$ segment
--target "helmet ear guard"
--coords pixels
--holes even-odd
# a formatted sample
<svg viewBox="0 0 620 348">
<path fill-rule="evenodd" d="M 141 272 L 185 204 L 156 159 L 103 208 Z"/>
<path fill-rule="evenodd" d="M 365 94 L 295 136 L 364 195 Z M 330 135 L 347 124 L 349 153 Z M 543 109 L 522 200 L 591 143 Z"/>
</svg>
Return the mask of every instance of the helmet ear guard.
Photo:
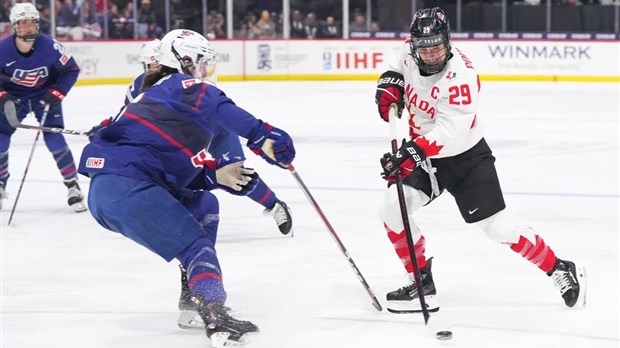
<svg viewBox="0 0 620 348">
<path fill-rule="evenodd" d="M 437 7 L 418 10 L 414 15 L 410 27 L 410 49 L 412 58 L 421 71 L 426 74 L 431 75 L 441 72 L 451 57 L 450 30 L 449 22 L 444 12 Z M 445 46 L 446 56 L 443 62 L 438 64 L 426 64 L 420 57 L 419 52 L 419 48 L 434 47 L 442 44 Z"/>
</svg>

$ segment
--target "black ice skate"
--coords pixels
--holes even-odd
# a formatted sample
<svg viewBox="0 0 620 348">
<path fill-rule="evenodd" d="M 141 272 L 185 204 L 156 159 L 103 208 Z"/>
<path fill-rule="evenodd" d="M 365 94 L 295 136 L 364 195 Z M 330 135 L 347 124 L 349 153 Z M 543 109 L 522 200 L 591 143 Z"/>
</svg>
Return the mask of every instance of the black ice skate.
<svg viewBox="0 0 620 348">
<path fill-rule="evenodd" d="M 84 202 L 84 196 L 81 191 L 77 181 L 77 177 L 72 179 L 64 181 L 64 185 L 68 188 L 68 205 L 76 212 L 83 212 L 87 210 L 87 208 Z"/>
<path fill-rule="evenodd" d="M 411 281 L 409 284 L 394 291 L 387 293 L 386 298 L 388 311 L 395 313 L 415 313 L 423 311 L 421 307 L 416 284 L 414 280 L 413 274 L 410 274 Z M 422 284 L 426 306 L 429 312 L 437 312 L 439 309 L 439 305 L 436 296 L 437 292 L 434 283 L 431 270 L 432 258 L 427 261 L 427 267 L 420 269 L 420 277 Z"/>
<path fill-rule="evenodd" d="M 205 303 L 201 295 L 192 295 L 191 300 L 197 305 L 198 311 L 203 320 L 206 324 L 206 336 L 210 339 L 212 347 L 216 348 L 229 347 L 243 347 L 253 338 L 259 333 L 258 327 L 249 321 L 243 321 L 230 316 L 226 306 L 222 303 Z"/>
<path fill-rule="evenodd" d="M 575 265 L 575 263 L 557 258 L 553 269 L 547 273 L 554 281 L 555 285 L 560 291 L 562 297 L 567 307 L 585 308 L 586 302 L 587 278 L 585 268 Z"/>
<path fill-rule="evenodd" d="M 178 307 L 180 311 L 177 323 L 181 329 L 194 330 L 201 330 L 205 328 L 205 325 L 201 317 L 198 312 L 196 304 L 191 299 L 191 294 L 189 288 L 186 270 L 179 264 L 179 268 L 181 272 L 181 293 L 179 298 Z"/>
<path fill-rule="evenodd" d="M 281 233 L 284 235 L 288 235 L 292 229 L 292 219 L 289 207 L 284 201 L 277 200 L 273 208 L 264 210 L 265 215 L 271 215 L 275 220 Z M 291 238 L 293 235 L 291 232 Z"/>
</svg>

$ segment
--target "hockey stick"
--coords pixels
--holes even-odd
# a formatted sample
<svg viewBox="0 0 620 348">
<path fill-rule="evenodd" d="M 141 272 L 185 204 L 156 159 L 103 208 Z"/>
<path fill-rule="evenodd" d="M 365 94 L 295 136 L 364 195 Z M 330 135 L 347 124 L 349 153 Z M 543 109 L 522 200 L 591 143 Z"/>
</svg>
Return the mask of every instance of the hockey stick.
<svg viewBox="0 0 620 348">
<path fill-rule="evenodd" d="M 73 135 L 87 135 L 87 132 L 81 132 L 73 130 L 69 130 L 60 128 L 56 128 L 39 126 L 28 125 L 22 124 L 19 120 L 17 116 L 16 109 L 13 101 L 7 101 L 4 108 L 5 114 L 7 121 L 12 127 L 17 128 L 30 129 L 37 130 L 45 132 L 54 133 L 68 134 Z"/>
<path fill-rule="evenodd" d="M 418 265 L 413 242 L 413 237 L 407 213 L 407 209 L 404 192 L 402 179 L 400 175 L 400 168 L 398 168 L 395 173 L 398 197 L 401 215 L 405 231 L 407 244 L 409 249 L 410 255 L 414 269 L 414 278 L 423 315 L 424 316 L 425 324 L 428 324 L 430 316 L 425 300 L 420 277 L 420 270 Z M 395 104 L 390 104 L 389 119 L 391 135 L 391 145 L 392 153 L 394 154 L 398 151 L 397 128 L 396 120 L 398 116 L 398 106 Z"/>
<path fill-rule="evenodd" d="M 296 170 L 291 163 L 287 168 L 291 173 L 304 193 L 323 221 L 332 236 L 338 245 L 342 253 L 348 260 L 349 264 L 364 287 L 369 297 L 371 298 L 372 304 L 378 311 L 382 311 L 382 307 L 373 292 L 369 285 L 363 276 L 351 257 L 334 229 L 323 212 Z"/>
<path fill-rule="evenodd" d="M 33 156 L 35 150 L 40 136 L 43 130 L 38 130 L 33 143 L 27 163 L 24 172 L 13 206 L 10 215 L 7 225 L 10 225 L 24 184 Z M 11 101 L 7 101 L 4 106 L 4 111 L 7 118 L 11 115 L 17 118 L 16 113 L 15 104 Z M 50 106 L 51 105 L 47 104 L 44 109 L 40 124 L 44 124 L 47 117 Z"/>
</svg>

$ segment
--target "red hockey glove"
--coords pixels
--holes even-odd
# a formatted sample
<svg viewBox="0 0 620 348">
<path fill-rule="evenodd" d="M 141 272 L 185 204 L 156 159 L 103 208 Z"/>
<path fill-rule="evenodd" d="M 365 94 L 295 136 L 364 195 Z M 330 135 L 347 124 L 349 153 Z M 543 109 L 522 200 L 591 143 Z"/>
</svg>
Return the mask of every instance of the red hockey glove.
<svg viewBox="0 0 620 348">
<path fill-rule="evenodd" d="M 380 116 L 385 122 L 389 122 L 389 115 L 390 105 L 393 103 L 397 104 L 399 118 L 401 114 L 404 106 L 403 98 L 404 92 L 404 78 L 402 74 L 388 70 L 382 74 L 377 82 L 377 86 L 375 98 L 375 101 L 378 106 L 378 111 Z"/>
<path fill-rule="evenodd" d="M 426 156 L 423 150 L 412 140 L 407 142 L 403 140 L 402 144 L 395 154 L 386 153 L 380 160 L 381 165 L 383 169 L 382 177 L 388 181 L 394 181 L 396 172 L 400 167 L 400 174 L 401 178 L 405 178 L 413 172 L 415 168 L 420 167 L 426 159 Z"/>
</svg>

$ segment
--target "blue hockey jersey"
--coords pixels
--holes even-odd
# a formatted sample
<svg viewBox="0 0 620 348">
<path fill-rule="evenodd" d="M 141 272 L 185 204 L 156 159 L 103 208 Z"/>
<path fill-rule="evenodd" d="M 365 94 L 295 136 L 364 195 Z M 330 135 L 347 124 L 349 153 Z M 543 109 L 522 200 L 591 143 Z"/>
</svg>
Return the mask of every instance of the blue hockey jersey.
<svg viewBox="0 0 620 348">
<path fill-rule="evenodd" d="M 141 86 L 144 78 L 145 73 L 142 73 L 133 80 L 128 87 L 127 91 L 126 92 L 124 103 L 126 105 L 133 101 L 140 93 Z"/>
<path fill-rule="evenodd" d="M 148 89 L 125 108 L 115 122 L 99 131 L 90 143 L 83 150 L 78 172 L 89 177 L 98 173 L 110 173 L 153 182 L 165 187 L 174 195 L 182 195 L 186 189 L 200 189 L 202 171 L 208 157 L 206 150 L 213 138 L 216 127 L 221 126 L 235 134 L 251 140 L 256 136 L 264 123 L 238 106 L 216 87 L 202 82 L 184 74 L 173 74 L 163 78 Z"/>
<path fill-rule="evenodd" d="M 4 90 L 14 97 L 22 99 L 36 98 L 40 97 L 51 88 L 59 90 L 64 94 L 68 93 L 77 80 L 80 70 L 73 57 L 68 54 L 64 46 L 50 36 L 40 34 L 35 41 L 32 52 L 24 55 L 19 52 L 15 44 L 15 36 L 12 35 L 0 41 L 0 90 Z"/>
</svg>

